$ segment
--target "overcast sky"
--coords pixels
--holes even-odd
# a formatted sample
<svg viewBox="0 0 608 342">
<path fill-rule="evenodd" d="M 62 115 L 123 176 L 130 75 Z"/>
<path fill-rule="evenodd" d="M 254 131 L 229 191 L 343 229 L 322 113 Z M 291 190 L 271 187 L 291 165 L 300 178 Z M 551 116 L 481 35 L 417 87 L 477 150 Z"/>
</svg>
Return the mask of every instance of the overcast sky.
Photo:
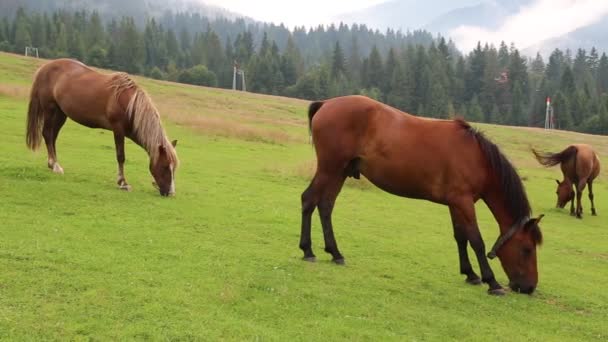
<svg viewBox="0 0 608 342">
<path fill-rule="evenodd" d="M 494 32 L 475 27 L 460 27 L 454 31 L 443 34 L 454 39 L 459 48 L 465 51 L 470 51 L 476 45 L 477 41 L 498 43 L 503 40 L 509 43 L 514 42 L 518 48 L 526 48 L 544 40 L 559 36 L 597 21 L 603 16 L 608 14 L 608 0 L 535 0 L 530 6 L 522 7 L 519 13 L 507 18 L 504 25 Z M 343 13 L 351 13 L 389 0 L 310 0 L 300 1 L 278 0 L 202 0 L 203 2 L 216 5 L 261 21 L 280 23 L 285 23 L 290 29 L 297 25 L 313 26 L 330 23 L 331 19 Z"/>
<path fill-rule="evenodd" d="M 339 14 L 350 12 L 366 8 L 386 1 L 388 0 L 307 0 L 301 1 L 279 0 L 203 0 L 202 2 L 225 8 L 237 13 L 242 14 L 255 19 L 267 22 L 273 22 L 277 24 L 283 23 L 290 27 L 305 25 L 306 26 L 316 26 L 320 24 L 330 24 L 332 18 Z"/>
<path fill-rule="evenodd" d="M 499 43 L 500 41 L 513 42 L 519 48 L 527 48 L 547 39 L 558 37 L 582 27 L 596 22 L 608 13 L 608 0 L 536 0 L 530 6 L 522 7 L 518 13 L 506 19 L 504 25 L 494 32 L 475 27 L 460 27 L 446 35 L 453 38 L 459 48 L 465 51 L 469 51 L 474 48 L 478 41 Z"/>
</svg>

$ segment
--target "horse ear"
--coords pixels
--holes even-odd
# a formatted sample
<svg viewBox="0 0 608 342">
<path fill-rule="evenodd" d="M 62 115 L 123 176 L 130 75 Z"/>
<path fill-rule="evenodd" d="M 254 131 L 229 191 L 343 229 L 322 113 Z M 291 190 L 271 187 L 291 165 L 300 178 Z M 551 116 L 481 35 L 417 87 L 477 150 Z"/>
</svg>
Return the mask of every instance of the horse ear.
<svg viewBox="0 0 608 342">
<path fill-rule="evenodd" d="M 532 219 L 536 221 L 536 224 L 539 224 L 542 219 L 545 215 L 544 214 L 540 214 L 537 218 L 534 219 Z"/>
<path fill-rule="evenodd" d="M 173 140 L 171 143 L 174 148 L 176 147 L 178 141 L 177 140 Z"/>
<path fill-rule="evenodd" d="M 166 152 L 165 150 L 165 146 L 164 148 L 163 144 L 159 144 L 158 147 L 159 152 L 161 153 L 165 153 Z"/>
</svg>

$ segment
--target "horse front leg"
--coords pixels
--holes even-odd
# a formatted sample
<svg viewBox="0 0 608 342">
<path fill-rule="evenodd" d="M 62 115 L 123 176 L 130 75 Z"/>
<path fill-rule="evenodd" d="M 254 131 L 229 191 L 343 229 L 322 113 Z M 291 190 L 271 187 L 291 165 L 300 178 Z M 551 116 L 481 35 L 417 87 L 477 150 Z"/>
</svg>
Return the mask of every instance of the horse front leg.
<svg viewBox="0 0 608 342">
<path fill-rule="evenodd" d="M 125 137 L 122 133 L 114 131 L 114 136 L 118 169 L 117 182 L 119 189 L 129 191 L 131 191 L 131 186 L 127 182 L 124 175 L 124 164 L 125 160 L 124 145 L 124 141 Z"/>
<path fill-rule="evenodd" d="M 477 224 L 474 204 L 472 200 L 467 200 L 462 203 L 451 206 L 450 207 L 454 217 L 459 226 L 461 226 L 467 239 L 475 253 L 480 267 L 481 275 L 481 280 L 489 286 L 488 293 L 492 295 L 502 295 L 506 294 L 504 289 L 496 280 L 493 272 L 486 257 L 485 244 L 483 240 Z"/>
</svg>

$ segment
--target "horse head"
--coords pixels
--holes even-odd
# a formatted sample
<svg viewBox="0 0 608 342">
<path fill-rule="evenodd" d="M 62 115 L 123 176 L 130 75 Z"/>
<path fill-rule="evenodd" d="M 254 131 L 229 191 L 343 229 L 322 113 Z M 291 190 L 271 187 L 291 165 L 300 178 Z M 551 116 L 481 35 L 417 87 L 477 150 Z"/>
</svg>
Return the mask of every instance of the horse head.
<svg viewBox="0 0 608 342">
<path fill-rule="evenodd" d="M 155 158 L 151 158 L 149 168 L 154 180 L 153 184 L 159 191 L 161 196 L 169 196 L 175 194 L 175 172 L 177 165 L 177 161 L 174 149 L 177 143 L 176 139 L 169 145 L 158 144 L 158 153 Z"/>
<path fill-rule="evenodd" d="M 575 193 L 570 182 L 566 180 L 562 181 L 556 180 L 558 186 L 556 191 L 557 197 L 557 202 L 556 207 L 560 208 L 564 208 L 567 203 L 573 199 L 574 199 Z"/>
<path fill-rule="evenodd" d="M 509 286 L 513 291 L 530 294 L 534 291 L 537 285 L 538 281 L 536 246 L 542 243 L 542 235 L 539 224 L 544 215 L 541 215 L 537 218 L 525 218 L 516 223 L 504 234 L 498 239 L 488 256 L 491 259 L 498 256 L 502 266 L 509 279 Z"/>
</svg>

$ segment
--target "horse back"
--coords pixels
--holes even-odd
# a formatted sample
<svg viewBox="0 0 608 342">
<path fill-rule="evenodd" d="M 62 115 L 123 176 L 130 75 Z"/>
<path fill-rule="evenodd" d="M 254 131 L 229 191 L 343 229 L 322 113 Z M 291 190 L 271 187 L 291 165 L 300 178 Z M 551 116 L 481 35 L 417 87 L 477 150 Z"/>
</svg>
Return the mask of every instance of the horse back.
<svg viewBox="0 0 608 342">
<path fill-rule="evenodd" d="M 331 163 L 337 167 L 348 166 L 350 161 L 356 158 L 359 171 L 374 184 L 386 191 L 400 196 L 426 199 L 444 204 L 452 197 L 462 194 L 481 193 L 487 180 L 487 163 L 474 136 L 460 122 L 449 120 L 435 120 L 416 117 L 362 96 L 346 96 L 325 101 L 312 120 L 312 132 L 319 164 L 322 168 Z"/>
<path fill-rule="evenodd" d="M 34 84 L 39 89 L 38 93 L 42 102 L 51 107 L 55 105 L 66 115 L 76 122 L 89 127 L 111 129 L 111 113 L 116 111 L 116 103 L 113 90 L 110 83 L 113 76 L 100 73 L 75 60 L 67 59 L 58 59 L 45 64 L 37 71 Z"/>
</svg>

